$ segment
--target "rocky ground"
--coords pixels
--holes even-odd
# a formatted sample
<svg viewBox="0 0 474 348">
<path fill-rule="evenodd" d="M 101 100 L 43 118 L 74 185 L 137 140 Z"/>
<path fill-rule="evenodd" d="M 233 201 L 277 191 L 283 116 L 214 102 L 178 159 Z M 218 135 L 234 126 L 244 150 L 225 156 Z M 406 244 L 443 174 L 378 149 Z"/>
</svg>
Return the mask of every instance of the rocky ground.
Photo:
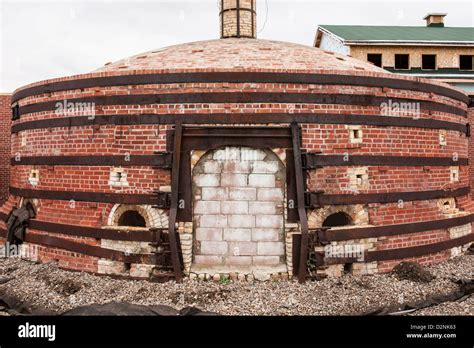
<svg viewBox="0 0 474 348">
<path fill-rule="evenodd" d="M 432 295 L 446 294 L 456 290 L 458 286 L 453 280 L 474 278 L 474 255 L 465 255 L 441 264 L 431 266 L 427 270 L 437 277 L 429 282 L 416 282 L 408 280 L 399 280 L 393 275 L 357 276 L 347 275 L 339 279 L 330 278 L 301 285 L 296 282 L 269 282 L 265 283 L 227 282 L 218 283 L 186 280 L 182 284 L 173 283 L 157 284 L 144 281 L 119 280 L 82 273 L 70 272 L 60 269 L 54 264 L 35 264 L 27 261 L 15 259 L 0 259 L 0 293 L 6 293 L 26 303 L 47 309 L 58 314 L 76 307 L 95 303 L 102 304 L 112 301 L 146 305 L 167 305 L 179 310 L 190 306 L 225 315 L 354 315 L 367 313 L 382 307 L 398 305 L 423 300 Z M 459 301 L 445 303 L 416 311 L 410 315 L 474 315 L 474 299 L 472 295 Z"/>
</svg>

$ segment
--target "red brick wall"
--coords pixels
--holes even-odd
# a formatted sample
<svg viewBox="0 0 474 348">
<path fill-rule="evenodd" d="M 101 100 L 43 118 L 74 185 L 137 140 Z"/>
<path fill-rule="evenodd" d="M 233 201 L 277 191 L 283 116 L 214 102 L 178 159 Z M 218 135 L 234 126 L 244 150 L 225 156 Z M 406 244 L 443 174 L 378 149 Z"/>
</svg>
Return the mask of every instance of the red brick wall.
<svg viewBox="0 0 474 348">
<path fill-rule="evenodd" d="M 469 140 L 469 146 L 470 172 L 470 183 L 471 187 L 474 187 L 474 134 L 472 134 L 472 133 L 474 130 L 474 107 L 472 107 L 468 109 L 468 121 L 471 126 L 471 133 L 471 137 Z"/>
<path fill-rule="evenodd" d="M 156 151 L 166 151 L 166 131 L 170 126 L 149 125 L 121 126 L 104 125 L 97 128 L 90 126 L 27 130 L 12 137 L 12 152 L 23 157 L 39 156 L 152 154 Z M 468 156 L 468 141 L 464 134 L 456 131 L 447 131 L 447 146 L 439 146 L 439 130 L 404 127 L 362 126 L 363 140 L 361 144 L 351 144 L 348 129 L 343 125 L 327 125 L 303 124 L 303 150 L 331 154 L 440 157 L 450 157 L 456 154 L 460 159 Z M 436 94 L 385 88 L 381 93 L 380 88 L 348 86 L 315 86 L 288 84 L 179 84 L 111 87 L 55 92 L 20 99 L 20 106 L 45 102 L 94 96 L 136 94 L 238 92 L 296 92 L 320 94 L 352 94 L 381 95 L 391 98 L 411 98 L 415 101 L 437 102 L 465 109 L 466 105 L 459 101 Z M 110 187 L 108 181 L 111 167 L 76 166 L 34 166 L 41 174 L 37 190 L 82 191 L 112 193 L 149 194 L 160 187 L 170 185 L 170 171 L 145 167 L 125 167 L 129 184 L 127 188 Z M 182 114 L 215 113 L 255 113 L 255 118 L 264 113 L 328 113 L 379 116 L 381 111 L 379 106 L 311 104 L 221 104 L 149 105 L 111 105 L 97 107 L 97 115 L 136 114 Z M 359 193 L 373 193 L 438 190 L 444 187 L 462 188 L 468 185 L 470 179 L 468 166 L 460 167 L 460 182 L 450 184 L 450 168 L 446 167 L 368 166 L 368 172 L 370 185 Z M 59 223 L 100 227 L 104 225 L 113 204 L 95 204 L 76 202 L 73 208 L 68 201 L 40 200 L 39 220 Z M 369 204 L 369 224 L 383 225 L 434 220 L 444 218 L 436 200 L 398 204 Z M 349 166 L 337 166 L 315 170 L 309 174 L 308 190 L 323 190 L 329 194 L 347 194 Z M 380 249 L 392 249 L 439 242 L 449 237 L 446 231 L 428 231 L 423 233 L 380 240 L 376 247 Z M 54 249 L 44 249 L 43 259 L 58 259 L 65 267 L 77 269 L 94 269 L 96 259 Z M 32 189 L 27 179 L 33 166 L 17 166 L 12 169 L 12 187 Z M 466 124 L 466 118 L 446 112 L 422 110 L 419 118 Z M 62 117 L 51 111 L 24 114 L 15 124 L 37 120 Z M 430 255 L 418 259 L 426 263 L 449 257 L 449 251 L 436 255 Z M 381 270 L 388 270 L 392 263 L 381 263 Z M 9 206 L 17 202 L 19 197 L 10 196 Z M 83 238 L 83 243 L 94 243 L 99 242 Z M 8 106 L 8 120 L 11 115 Z M 2 212 L 9 212 L 5 206 Z"/>
<path fill-rule="evenodd" d="M 0 205 L 4 203 L 8 196 L 8 191 L 10 175 L 9 158 L 10 160 L 10 133 L 11 119 L 10 94 L 0 94 Z"/>
</svg>

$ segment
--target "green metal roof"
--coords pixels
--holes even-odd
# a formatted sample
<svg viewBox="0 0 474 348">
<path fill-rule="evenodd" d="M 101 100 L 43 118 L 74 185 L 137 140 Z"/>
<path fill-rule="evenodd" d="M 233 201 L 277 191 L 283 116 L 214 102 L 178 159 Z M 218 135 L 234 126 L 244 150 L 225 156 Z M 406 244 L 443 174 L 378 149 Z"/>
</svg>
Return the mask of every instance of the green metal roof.
<svg viewBox="0 0 474 348">
<path fill-rule="evenodd" d="M 428 41 L 467 42 L 474 42 L 474 28 L 470 27 L 444 27 L 388 26 L 370 26 L 348 25 L 320 25 L 320 27 L 340 37 L 346 41 Z"/>
</svg>

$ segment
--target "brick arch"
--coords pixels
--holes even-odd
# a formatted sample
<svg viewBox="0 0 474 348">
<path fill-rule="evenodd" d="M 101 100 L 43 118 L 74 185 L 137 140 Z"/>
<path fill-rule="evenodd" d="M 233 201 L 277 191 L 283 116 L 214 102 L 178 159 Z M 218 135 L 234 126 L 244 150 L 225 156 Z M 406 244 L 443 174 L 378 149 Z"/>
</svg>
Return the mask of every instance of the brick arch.
<svg viewBox="0 0 474 348">
<path fill-rule="evenodd" d="M 342 212 L 346 214 L 351 218 L 355 225 L 361 225 L 368 224 L 369 220 L 367 211 L 364 205 L 342 205 L 338 206 L 325 206 L 321 208 L 313 210 L 308 214 L 308 223 L 310 229 L 314 229 L 321 228 L 326 218 L 333 214 Z"/>
<path fill-rule="evenodd" d="M 227 148 L 243 148 L 251 150 L 261 150 L 270 152 L 277 156 L 282 165 L 286 167 L 286 150 L 282 148 L 263 149 L 259 149 L 243 146 L 227 146 L 223 147 L 219 147 L 206 150 L 195 150 L 191 151 L 192 156 L 191 157 L 191 166 L 192 172 L 196 165 L 200 162 L 202 158 L 216 151 L 221 150 Z"/>
<path fill-rule="evenodd" d="M 136 211 L 145 219 L 147 228 L 168 228 L 168 216 L 164 210 L 159 209 L 155 209 L 150 205 L 134 205 L 116 204 L 112 209 L 109 215 L 107 223 L 108 226 L 118 226 L 118 222 L 122 214 L 128 211 Z"/>
</svg>

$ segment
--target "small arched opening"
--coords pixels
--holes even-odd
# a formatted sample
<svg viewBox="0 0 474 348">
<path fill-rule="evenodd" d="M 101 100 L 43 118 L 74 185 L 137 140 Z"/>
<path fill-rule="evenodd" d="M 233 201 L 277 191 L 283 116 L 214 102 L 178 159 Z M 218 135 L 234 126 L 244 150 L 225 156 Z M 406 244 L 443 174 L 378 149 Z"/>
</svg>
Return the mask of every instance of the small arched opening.
<svg viewBox="0 0 474 348">
<path fill-rule="evenodd" d="M 347 214 L 343 212 L 338 212 L 328 216 L 324 221 L 323 223 L 323 227 L 339 227 L 353 225 L 353 221 L 351 217 Z"/>
<path fill-rule="evenodd" d="M 146 227 L 146 221 L 144 217 L 137 211 L 133 210 L 127 210 L 119 217 L 118 222 L 118 226 L 125 227 Z"/>
</svg>

